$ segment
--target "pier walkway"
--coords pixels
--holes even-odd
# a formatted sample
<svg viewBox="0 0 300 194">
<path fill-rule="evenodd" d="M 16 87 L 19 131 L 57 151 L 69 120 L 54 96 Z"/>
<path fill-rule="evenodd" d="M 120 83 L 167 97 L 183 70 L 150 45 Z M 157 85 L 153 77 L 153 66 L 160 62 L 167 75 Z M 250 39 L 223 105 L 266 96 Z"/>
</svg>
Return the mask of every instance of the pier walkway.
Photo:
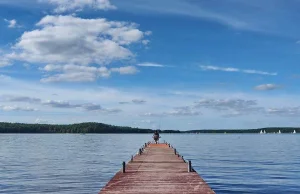
<svg viewBox="0 0 300 194">
<path fill-rule="evenodd" d="M 169 144 L 155 144 L 147 143 L 139 151 L 137 155 L 132 157 L 130 161 L 126 165 L 123 161 L 123 166 L 119 172 L 114 176 L 100 192 L 99 194 L 180 194 L 213 194 L 215 193 L 201 177 L 193 169 L 190 161 L 185 161 L 183 157 Z"/>
</svg>

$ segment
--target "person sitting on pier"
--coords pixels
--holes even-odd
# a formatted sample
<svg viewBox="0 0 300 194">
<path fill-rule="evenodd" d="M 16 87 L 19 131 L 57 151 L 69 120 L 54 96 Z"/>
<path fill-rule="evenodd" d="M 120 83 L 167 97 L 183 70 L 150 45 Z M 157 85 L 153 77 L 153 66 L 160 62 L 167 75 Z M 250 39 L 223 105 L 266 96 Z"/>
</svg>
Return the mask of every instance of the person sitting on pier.
<svg viewBox="0 0 300 194">
<path fill-rule="evenodd" d="M 160 137 L 159 134 L 158 130 L 157 129 L 154 133 L 153 138 L 156 144 L 158 143 Z"/>
</svg>

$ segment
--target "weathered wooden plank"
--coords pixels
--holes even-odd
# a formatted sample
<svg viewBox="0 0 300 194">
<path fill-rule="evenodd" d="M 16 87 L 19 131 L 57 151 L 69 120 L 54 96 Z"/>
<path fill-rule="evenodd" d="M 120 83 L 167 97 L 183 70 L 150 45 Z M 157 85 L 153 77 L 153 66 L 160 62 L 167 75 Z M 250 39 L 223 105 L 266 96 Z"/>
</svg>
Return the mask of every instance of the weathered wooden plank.
<svg viewBox="0 0 300 194">
<path fill-rule="evenodd" d="M 100 194 L 134 194 L 132 193 L 141 194 L 154 194 L 152 193 L 167 194 L 185 193 L 196 194 L 214 194 L 214 192 L 196 172 L 188 172 L 188 164 L 182 158 L 175 154 L 175 151 L 166 144 L 149 144 L 144 150 L 142 154 L 134 156 L 133 161 L 127 162 L 125 172 L 124 174 L 121 169 L 108 183 L 100 192 Z"/>
</svg>

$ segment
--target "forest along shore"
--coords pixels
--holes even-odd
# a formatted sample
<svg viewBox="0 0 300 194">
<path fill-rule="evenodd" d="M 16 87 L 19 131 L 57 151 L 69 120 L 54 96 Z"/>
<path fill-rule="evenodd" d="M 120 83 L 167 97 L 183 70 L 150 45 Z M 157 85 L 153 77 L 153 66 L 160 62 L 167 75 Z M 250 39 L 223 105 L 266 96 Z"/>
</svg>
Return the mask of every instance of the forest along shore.
<svg viewBox="0 0 300 194">
<path fill-rule="evenodd" d="M 151 129 L 145 129 L 128 127 L 124 126 L 117 126 L 100 123 L 84 123 L 64 125 L 50 124 L 36 124 L 14 123 L 0 122 L 0 133 L 98 133 L 102 134 L 109 133 L 107 134 L 122 133 L 152 133 L 155 131 Z M 228 133 L 260 133 L 260 131 L 266 131 L 266 133 L 278 133 L 279 130 L 282 133 L 294 133 L 292 132 L 300 133 L 300 128 L 282 127 L 272 127 L 268 128 L 248 129 L 213 129 L 191 130 L 187 131 L 171 130 L 159 130 L 160 133 L 179 133 L 183 134 L 188 133 L 223 133 L 221 134 Z"/>
</svg>

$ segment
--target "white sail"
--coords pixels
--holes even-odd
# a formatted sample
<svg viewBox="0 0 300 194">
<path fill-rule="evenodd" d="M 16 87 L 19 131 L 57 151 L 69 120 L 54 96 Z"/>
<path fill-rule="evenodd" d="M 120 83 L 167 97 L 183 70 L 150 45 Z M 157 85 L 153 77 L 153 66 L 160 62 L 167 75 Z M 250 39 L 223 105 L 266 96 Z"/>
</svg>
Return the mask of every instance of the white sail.
<svg viewBox="0 0 300 194">
<path fill-rule="evenodd" d="M 266 133 L 265 129 L 263 133 L 265 134 Z"/>
<path fill-rule="evenodd" d="M 281 131 L 279 129 L 278 133 L 281 134 Z"/>
<path fill-rule="evenodd" d="M 264 132 L 261 130 L 260 133 L 261 134 Z"/>
<path fill-rule="evenodd" d="M 293 133 L 296 134 L 296 131 L 294 129 Z"/>
</svg>

